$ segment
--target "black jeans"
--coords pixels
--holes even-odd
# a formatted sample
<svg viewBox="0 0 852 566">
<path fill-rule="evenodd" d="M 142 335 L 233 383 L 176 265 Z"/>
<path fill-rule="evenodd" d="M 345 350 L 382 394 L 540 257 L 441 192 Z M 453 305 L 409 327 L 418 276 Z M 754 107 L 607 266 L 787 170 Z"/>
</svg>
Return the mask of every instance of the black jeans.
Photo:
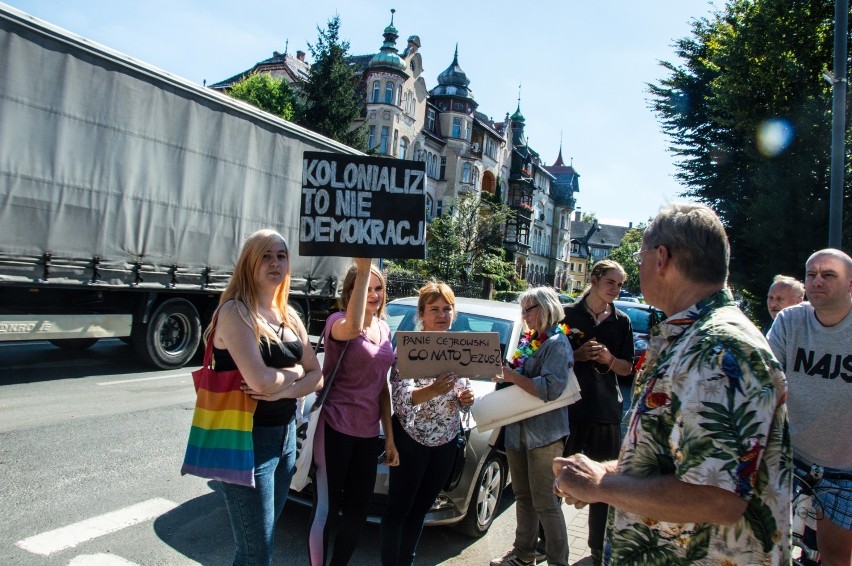
<svg viewBox="0 0 852 566">
<path fill-rule="evenodd" d="M 592 460 L 600 462 L 618 459 L 621 443 L 620 424 L 593 423 L 569 420 L 570 434 L 565 446 L 565 456 L 582 453 Z M 591 550 L 601 551 L 605 534 L 608 510 L 608 505 L 599 503 L 589 505 L 589 526 L 588 545 Z"/>
<path fill-rule="evenodd" d="M 389 477 L 388 502 L 381 523 L 381 557 L 383 566 L 411 565 L 414 559 L 416 547 L 421 535 L 426 514 L 435 502 L 436 498 L 447 481 L 452 470 L 456 452 L 455 438 L 446 444 L 434 447 L 422 445 L 407 434 L 395 415 L 392 419 L 395 443 L 400 456 L 400 466 L 390 468 Z"/>
<path fill-rule="evenodd" d="M 377 470 L 377 461 L 381 445 L 378 438 L 366 438 L 354 437 L 334 430 L 320 417 L 315 438 L 314 461 L 316 468 L 316 479 L 314 487 L 314 507 L 312 513 L 309 546 L 311 565 L 320 566 L 326 563 L 326 549 L 330 533 L 338 526 L 330 562 L 331 566 L 340 566 L 348 563 L 354 551 L 367 517 L 370 500 L 372 496 Z"/>
</svg>

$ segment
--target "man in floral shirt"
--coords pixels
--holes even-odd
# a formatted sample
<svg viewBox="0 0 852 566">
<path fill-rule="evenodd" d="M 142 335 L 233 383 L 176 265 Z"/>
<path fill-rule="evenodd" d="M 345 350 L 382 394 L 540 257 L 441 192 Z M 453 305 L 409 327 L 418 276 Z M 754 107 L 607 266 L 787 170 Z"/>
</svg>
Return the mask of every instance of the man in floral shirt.
<svg viewBox="0 0 852 566">
<path fill-rule="evenodd" d="M 791 448 L 787 424 L 786 381 L 762 334 L 737 308 L 727 287 L 729 248 L 724 228 L 715 213 L 703 205 L 667 205 L 644 232 L 642 246 L 635 256 L 639 265 L 642 292 L 649 303 L 672 315 L 654 329 L 644 365 L 637 379 L 637 398 L 618 461 L 597 463 L 581 455 L 554 459 L 554 491 L 576 505 L 599 502 L 611 505 L 604 553 L 607 564 L 717 564 L 721 565 L 788 564 L 790 559 Z"/>
</svg>

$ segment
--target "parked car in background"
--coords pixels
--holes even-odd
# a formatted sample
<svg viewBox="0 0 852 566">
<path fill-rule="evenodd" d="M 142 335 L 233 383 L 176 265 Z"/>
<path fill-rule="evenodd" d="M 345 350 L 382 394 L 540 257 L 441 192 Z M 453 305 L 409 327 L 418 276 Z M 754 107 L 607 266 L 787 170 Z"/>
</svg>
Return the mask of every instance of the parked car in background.
<svg viewBox="0 0 852 566">
<path fill-rule="evenodd" d="M 613 302 L 616 308 L 627 314 L 631 321 L 634 341 L 634 369 L 637 362 L 647 349 L 650 330 L 657 324 L 666 318 L 666 315 L 661 311 L 647 304 L 620 299 Z M 633 376 L 632 374 L 619 379 L 620 383 L 632 381 Z"/>
<path fill-rule="evenodd" d="M 471 418 L 462 420 L 468 439 L 465 464 L 459 476 L 454 479 L 455 487 L 449 491 L 441 492 L 426 517 L 426 525 L 454 525 L 462 532 L 473 537 L 483 536 L 489 529 L 499 506 L 504 489 L 509 483 L 507 460 L 504 452 L 488 445 L 493 431 L 480 432 Z M 497 332 L 504 358 L 515 351 L 522 329 L 518 303 L 511 303 L 456 297 L 457 318 L 450 331 Z M 396 332 L 400 330 L 415 330 L 417 296 L 392 301 L 387 306 L 387 319 L 395 346 Z M 388 468 L 383 453 L 377 462 L 378 470 L 368 522 L 379 523 L 386 503 L 388 483 Z M 302 492 L 290 492 L 290 499 L 301 504 L 312 505 L 314 484 L 309 484 Z M 489 381 L 470 380 L 476 399 L 495 389 L 495 384 Z M 296 445 L 301 446 L 305 425 L 301 425 Z M 306 406 L 310 407 L 314 399 L 306 399 Z"/>
<path fill-rule="evenodd" d="M 559 298 L 560 302 L 564 305 L 573 303 L 577 300 L 575 298 L 569 295 L 562 293 L 559 294 Z"/>
</svg>

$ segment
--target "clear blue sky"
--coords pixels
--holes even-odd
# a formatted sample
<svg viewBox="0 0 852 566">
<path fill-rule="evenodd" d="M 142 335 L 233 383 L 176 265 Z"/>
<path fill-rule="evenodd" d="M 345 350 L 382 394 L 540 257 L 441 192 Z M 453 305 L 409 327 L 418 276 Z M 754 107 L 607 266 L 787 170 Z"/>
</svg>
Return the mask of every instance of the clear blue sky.
<svg viewBox="0 0 852 566">
<path fill-rule="evenodd" d="M 655 116 L 648 108 L 647 84 L 666 76 L 658 61 L 673 60 L 673 41 L 689 35 L 691 19 L 707 16 L 718 4 L 705 0 L 555 0 L 520 2 L 474 0 L 466 2 L 440 0 L 400 3 L 369 0 L 304 0 L 300 1 L 210 0 L 12 0 L 11 6 L 197 83 L 221 81 L 283 50 L 288 39 L 290 54 L 316 41 L 316 28 L 338 13 L 341 18 L 341 36 L 350 42 L 350 55 L 377 52 L 392 8 L 397 8 L 394 23 L 400 34 L 399 48 L 411 34 L 420 36 L 427 88 L 435 87 L 437 75 L 451 63 L 455 44 L 459 44 L 459 62 L 471 81 L 470 86 L 481 111 L 497 120 L 516 109 L 519 83 L 528 139 L 548 165 L 555 161 L 562 138 L 563 157 L 581 174 L 577 205 L 584 212 L 594 212 L 602 222 L 624 225 L 648 220 L 664 203 L 682 200 L 672 158 Z"/>
</svg>

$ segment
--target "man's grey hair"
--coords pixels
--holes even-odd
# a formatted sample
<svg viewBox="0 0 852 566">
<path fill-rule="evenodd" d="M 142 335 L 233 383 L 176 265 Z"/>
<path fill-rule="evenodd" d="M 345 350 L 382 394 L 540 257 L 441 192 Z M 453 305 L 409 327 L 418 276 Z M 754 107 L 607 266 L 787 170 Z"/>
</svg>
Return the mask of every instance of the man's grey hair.
<svg viewBox="0 0 852 566">
<path fill-rule="evenodd" d="M 643 240 L 648 248 L 666 247 L 669 252 L 676 267 L 685 278 L 698 284 L 726 284 L 730 254 L 729 242 L 722 222 L 713 210 L 702 204 L 671 204 L 664 207 L 645 230 Z"/>
<path fill-rule="evenodd" d="M 535 304 L 539 305 L 541 320 L 544 326 L 548 328 L 559 322 L 564 318 L 565 314 L 557 293 L 553 288 L 542 286 L 529 289 L 521 294 L 519 298 L 519 303 L 523 309 Z"/>
<path fill-rule="evenodd" d="M 805 292 L 804 284 L 800 281 L 793 277 L 781 274 L 778 274 L 773 278 L 772 283 L 773 285 L 777 283 L 788 286 L 794 293 L 800 299 L 804 298 Z"/>
</svg>

